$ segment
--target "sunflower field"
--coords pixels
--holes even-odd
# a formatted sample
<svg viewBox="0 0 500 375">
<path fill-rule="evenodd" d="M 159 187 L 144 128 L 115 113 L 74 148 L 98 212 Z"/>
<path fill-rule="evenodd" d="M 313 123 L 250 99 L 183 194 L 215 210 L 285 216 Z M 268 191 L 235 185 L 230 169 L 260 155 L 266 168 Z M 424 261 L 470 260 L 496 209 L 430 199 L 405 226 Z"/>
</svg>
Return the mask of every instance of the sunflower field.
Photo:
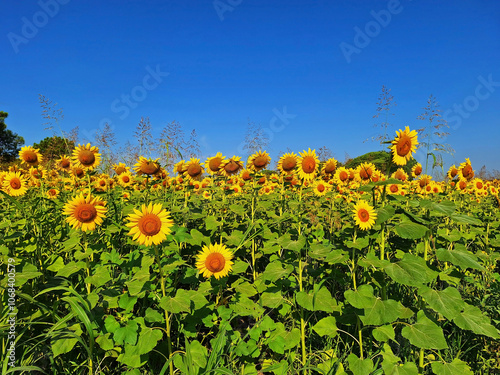
<svg viewBox="0 0 500 375">
<path fill-rule="evenodd" d="M 89 144 L 76 147 L 70 156 L 63 155 L 50 166 L 35 147 L 22 147 L 18 164 L 0 173 L 0 277 L 2 301 L 2 374 L 155 374 L 313 374 L 334 375 L 500 374 L 500 275 L 498 265 L 500 245 L 499 181 L 484 181 L 476 177 L 470 159 L 449 169 L 446 181 L 434 181 L 418 163 L 408 172 L 403 167 L 411 160 L 418 144 L 416 131 L 398 130 L 390 145 L 392 156 L 384 174 L 369 162 L 350 170 L 333 159 L 320 162 L 314 150 L 282 154 L 273 172 L 268 152 L 258 151 L 244 163 L 239 156 L 226 157 L 219 153 L 203 162 L 195 158 L 177 163 L 170 175 L 156 159 L 141 157 L 134 166 L 116 164 L 112 175 L 100 173 L 101 155 L 98 148 Z"/>
</svg>

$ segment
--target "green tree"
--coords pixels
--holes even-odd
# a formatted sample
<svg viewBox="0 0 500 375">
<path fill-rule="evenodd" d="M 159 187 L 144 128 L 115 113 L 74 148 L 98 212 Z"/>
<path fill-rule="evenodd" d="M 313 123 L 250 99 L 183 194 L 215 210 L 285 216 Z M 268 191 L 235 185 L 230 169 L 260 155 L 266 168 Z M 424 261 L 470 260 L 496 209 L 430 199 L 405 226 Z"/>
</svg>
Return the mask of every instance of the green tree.
<svg viewBox="0 0 500 375">
<path fill-rule="evenodd" d="M 7 129 L 7 125 L 5 124 L 5 120 L 8 116 L 7 112 L 0 111 L 0 162 L 11 162 L 17 158 L 20 147 L 25 143 L 24 138 L 11 131 Z"/>
<path fill-rule="evenodd" d="M 391 152 L 387 151 L 376 151 L 374 152 L 370 152 L 352 159 L 348 160 L 344 166 L 347 168 L 355 168 L 363 163 L 370 163 L 374 164 L 376 168 L 386 175 L 387 171 L 387 167 L 392 156 Z M 416 160 L 412 158 L 406 165 L 402 167 L 405 172 L 409 175 L 411 175 L 411 170 L 413 166 L 417 164 Z M 393 164 L 391 168 L 391 173 L 395 172 L 397 168 Z"/>
<path fill-rule="evenodd" d="M 38 143 L 34 143 L 33 147 L 40 150 L 40 152 L 43 156 L 45 161 L 51 161 L 55 160 L 59 158 L 63 155 L 70 155 L 75 146 L 74 142 L 72 140 L 68 140 L 62 137 L 56 136 L 47 137 L 42 140 Z"/>
</svg>

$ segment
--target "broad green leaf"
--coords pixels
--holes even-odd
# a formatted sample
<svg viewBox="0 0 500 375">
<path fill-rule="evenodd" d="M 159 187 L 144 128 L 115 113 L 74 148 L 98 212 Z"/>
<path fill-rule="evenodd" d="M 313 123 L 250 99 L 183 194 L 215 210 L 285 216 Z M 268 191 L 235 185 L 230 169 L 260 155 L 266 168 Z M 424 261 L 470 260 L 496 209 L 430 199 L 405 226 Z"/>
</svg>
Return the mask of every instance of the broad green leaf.
<svg viewBox="0 0 500 375">
<path fill-rule="evenodd" d="M 430 269 L 423 258 L 418 257 L 408 253 L 405 253 L 401 261 L 391 263 L 385 267 L 386 273 L 396 282 L 404 285 L 420 287 L 423 284 L 431 282 L 437 277 L 438 273 Z"/>
<path fill-rule="evenodd" d="M 403 328 L 401 332 L 403 337 L 407 338 L 411 344 L 419 348 L 428 349 L 444 349 L 448 348 L 443 332 L 442 328 L 426 317 L 425 313 L 422 311 L 417 312 L 417 323 Z"/>
<path fill-rule="evenodd" d="M 283 301 L 283 296 L 282 298 L 280 291 L 275 291 L 277 292 L 265 292 L 261 294 L 261 302 L 262 306 L 268 307 L 271 308 L 276 308 L 280 305 L 281 305 Z"/>
<path fill-rule="evenodd" d="M 157 311 L 151 308 L 147 308 L 145 313 L 145 317 L 144 317 L 147 322 L 156 323 L 162 323 L 164 320 L 164 318 L 162 314 L 161 314 Z"/>
<path fill-rule="evenodd" d="M 316 323 L 313 327 L 313 329 L 318 335 L 323 336 L 327 336 L 332 337 L 336 336 L 337 332 L 336 320 L 333 316 L 329 316 L 322 319 Z"/>
<path fill-rule="evenodd" d="M 112 333 L 105 333 L 107 334 L 97 337 L 96 340 L 97 344 L 99 345 L 102 350 L 106 351 L 110 350 L 114 348 L 114 341 L 110 338 L 111 334 Z"/>
<path fill-rule="evenodd" d="M 462 361 L 456 357 L 451 363 L 445 363 L 436 361 L 431 363 L 432 371 L 437 375 L 474 375 L 467 363 Z"/>
<path fill-rule="evenodd" d="M 217 221 L 216 217 L 212 216 L 208 216 L 205 220 L 205 225 L 207 230 L 212 230 L 217 229 L 220 223 Z"/>
<path fill-rule="evenodd" d="M 42 275 L 42 273 L 38 271 L 37 267 L 29 263 L 26 263 L 23 267 L 21 272 L 16 273 L 15 282 L 16 287 L 19 287 L 26 283 L 28 280 L 36 278 Z"/>
<path fill-rule="evenodd" d="M 146 327 L 142 327 L 139 335 L 139 339 L 137 343 L 137 348 L 138 354 L 146 354 L 150 352 L 154 349 L 158 342 L 158 341 L 162 339 L 163 335 L 162 331 L 158 329 L 154 329 Z"/>
<path fill-rule="evenodd" d="M 246 212 L 245 207 L 241 206 L 243 205 L 231 204 L 229 207 L 231 211 L 232 211 L 238 215 L 243 216 L 245 213 Z"/>
<path fill-rule="evenodd" d="M 375 328 L 372 332 L 373 336 L 377 341 L 384 342 L 390 340 L 388 339 L 394 340 L 395 336 L 395 332 L 393 326 L 391 325 L 386 325 Z"/>
<path fill-rule="evenodd" d="M 84 282 L 89 283 L 97 287 L 104 287 L 107 282 L 111 280 L 111 277 L 107 267 L 103 266 L 99 267 L 98 266 L 96 272 L 92 275 L 86 278 Z"/>
<path fill-rule="evenodd" d="M 368 308 L 372 307 L 375 299 L 376 299 L 373 294 L 373 286 L 365 284 L 358 287 L 356 291 L 350 290 L 345 291 L 344 294 L 345 298 L 350 304 L 356 308 L 361 309 Z"/>
<path fill-rule="evenodd" d="M 297 252 L 301 251 L 305 246 L 306 242 L 306 241 L 305 237 L 301 237 L 297 240 L 291 240 L 290 234 L 286 234 L 281 237 L 277 241 L 279 245 L 283 247 L 284 249 L 291 250 Z"/>
<path fill-rule="evenodd" d="M 110 315 L 105 318 L 105 325 L 106 331 L 110 333 L 114 333 L 116 330 L 120 328 L 120 324 L 117 322 L 113 316 Z"/>
<path fill-rule="evenodd" d="M 465 269 L 470 268 L 479 270 L 483 270 L 485 268 L 477 262 L 477 256 L 466 250 L 460 250 L 456 249 L 452 250 L 441 248 L 436 250 L 436 255 L 439 260 L 445 262 L 449 262 L 455 265 Z"/>
<path fill-rule="evenodd" d="M 349 364 L 349 369 L 352 371 L 353 375 L 367 375 L 371 373 L 374 369 L 374 365 L 372 359 L 369 358 L 363 359 L 358 358 L 355 354 L 351 353 L 347 358 L 347 360 Z"/>
<path fill-rule="evenodd" d="M 400 358 L 394 355 L 390 347 L 387 343 L 384 343 L 382 353 L 383 358 L 382 367 L 385 375 L 418 375 L 418 370 L 415 364 L 411 362 L 409 362 L 402 364 Z"/>
<path fill-rule="evenodd" d="M 76 273 L 82 269 L 86 268 L 86 266 L 85 262 L 77 262 L 71 261 L 57 272 L 56 276 L 64 277 L 68 277 Z"/>
<path fill-rule="evenodd" d="M 419 239 L 425 236 L 428 230 L 426 226 L 412 222 L 404 222 L 397 224 L 394 228 L 397 234 L 401 237 L 405 239 Z"/>
<path fill-rule="evenodd" d="M 457 326 L 463 329 L 470 330 L 477 334 L 481 334 L 496 339 L 500 338 L 498 331 L 495 327 L 490 324 L 490 320 L 478 307 L 467 304 L 464 309 L 457 317 L 456 316 L 453 320 Z"/>
<path fill-rule="evenodd" d="M 240 293 L 243 296 L 247 297 L 251 297 L 257 293 L 254 286 L 248 282 L 246 281 L 242 281 L 242 279 L 238 280 L 232 285 L 236 292 Z"/>
<path fill-rule="evenodd" d="M 57 334 L 55 339 L 51 340 L 51 347 L 54 358 L 62 354 L 70 352 L 74 347 L 78 340 L 73 333 L 69 332 L 62 332 L 64 333 Z"/>
<path fill-rule="evenodd" d="M 424 298 L 431 308 L 440 313 L 449 320 L 452 320 L 457 317 L 465 306 L 459 291 L 455 288 L 449 287 L 442 291 L 438 291 L 425 286 L 418 290 L 419 294 Z"/>
<path fill-rule="evenodd" d="M 201 246 L 203 242 L 206 242 L 206 238 L 199 230 L 195 229 L 191 229 L 190 233 L 191 237 L 190 244 L 194 245 Z"/>
<path fill-rule="evenodd" d="M 390 219 L 394 216 L 395 212 L 395 208 L 391 206 L 387 206 L 377 209 L 377 218 L 375 222 L 375 226 L 381 224 Z"/>
<path fill-rule="evenodd" d="M 452 220 L 459 224 L 463 224 L 482 225 L 482 221 L 474 217 L 461 214 L 453 214 L 449 216 Z"/>
<path fill-rule="evenodd" d="M 269 348 L 274 352 L 278 354 L 284 354 L 285 350 L 285 341 L 284 337 L 280 336 L 276 336 L 272 341 L 271 339 L 268 343 Z"/>
<path fill-rule="evenodd" d="M 122 345 L 126 343 L 131 345 L 135 345 L 137 341 L 138 330 L 138 326 L 137 322 L 133 320 L 129 320 L 124 327 L 118 328 L 113 334 L 114 340 L 117 344 Z"/>
<path fill-rule="evenodd" d="M 300 291 L 295 294 L 295 299 L 298 304 L 302 307 L 310 311 L 314 311 L 313 300 L 313 294 L 308 294 L 308 293 L 304 291 Z"/>
<path fill-rule="evenodd" d="M 119 299 L 119 307 L 123 309 L 127 312 L 128 312 L 132 311 L 138 299 L 138 297 L 134 297 L 130 296 L 127 294 L 123 294 Z"/>
<path fill-rule="evenodd" d="M 275 282 L 282 277 L 286 276 L 291 273 L 293 269 L 290 265 L 284 269 L 282 266 L 282 263 L 278 260 L 276 260 L 268 264 L 265 270 L 261 276 L 263 280 L 268 280 L 272 282 Z"/>
<path fill-rule="evenodd" d="M 252 316 L 256 318 L 260 317 L 265 310 L 253 301 L 246 297 L 240 295 L 232 306 L 231 306 L 236 314 L 240 316 Z"/>
</svg>

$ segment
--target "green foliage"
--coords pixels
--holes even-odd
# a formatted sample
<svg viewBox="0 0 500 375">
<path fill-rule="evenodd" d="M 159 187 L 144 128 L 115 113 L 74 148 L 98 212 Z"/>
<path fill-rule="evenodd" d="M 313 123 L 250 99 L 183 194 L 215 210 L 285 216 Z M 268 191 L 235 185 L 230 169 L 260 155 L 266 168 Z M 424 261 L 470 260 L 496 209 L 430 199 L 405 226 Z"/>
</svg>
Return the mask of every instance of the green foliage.
<svg viewBox="0 0 500 375">
<path fill-rule="evenodd" d="M 17 158 L 21 147 L 25 143 L 24 138 L 20 136 L 8 129 L 5 123 L 5 119 L 9 116 L 7 112 L 0 111 L 0 163 L 7 163 L 11 162 Z"/>
<path fill-rule="evenodd" d="M 381 171 L 385 174 L 387 174 L 387 167 L 389 164 L 392 157 L 391 152 L 387 151 L 376 151 L 372 152 L 369 152 L 363 155 L 357 157 L 348 161 L 344 166 L 347 168 L 355 168 L 363 163 L 372 163 Z M 401 167 L 408 175 L 411 175 L 411 170 L 416 163 L 415 159 L 411 159 L 405 166 Z M 393 164 L 391 168 L 391 173 L 398 169 Z"/>
<path fill-rule="evenodd" d="M 59 159 L 62 155 L 66 155 L 70 156 L 72 151 L 75 147 L 74 142 L 65 138 L 57 136 L 50 137 L 46 137 L 38 143 L 34 143 L 33 147 L 40 150 L 40 152 L 44 157 L 45 161 L 53 161 Z"/>
</svg>

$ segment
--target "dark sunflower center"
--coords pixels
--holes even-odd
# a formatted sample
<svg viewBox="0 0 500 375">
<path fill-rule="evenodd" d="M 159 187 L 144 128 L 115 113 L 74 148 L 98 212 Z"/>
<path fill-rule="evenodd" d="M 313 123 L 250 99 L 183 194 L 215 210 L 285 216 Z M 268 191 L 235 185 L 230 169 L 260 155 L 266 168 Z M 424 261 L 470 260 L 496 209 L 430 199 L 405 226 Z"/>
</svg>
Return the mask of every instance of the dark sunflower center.
<svg viewBox="0 0 500 375">
<path fill-rule="evenodd" d="M 265 183 L 266 182 L 266 178 L 264 177 L 262 177 L 258 180 L 258 184 L 261 185 Z"/>
<path fill-rule="evenodd" d="M 402 157 L 406 156 L 411 150 L 411 146 L 412 146 L 410 137 L 403 135 L 398 142 L 396 146 L 396 150 L 398 155 Z"/>
<path fill-rule="evenodd" d="M 223 270 L 225 265 L 225 259 L 223 255 L 219 253 L 210 253 L 207 257 L 205 261 L 205 266 L 210 272 L 214 273 L 219 272 Z"/>
<path fill-rule="evenodd" d="M 325 186 L 321 184 L 320 183 L 317 187 L 317 189 L 319 192 L 323 192 L 325 190 Z"/>
<path fill-rule="evenodd" d="M 79 168 L 75 168 L 75 171 L 74 172 L 76 176 L 80 178 L 81 177 L 85 174 L 84 173 L 83 169 Z"/>
<path fill-rule="evenodd" d="M 48 194 L 51 196 L 55 196 L 56 194 L 56 193 L 55 189 L 50 189 L 49 191 L 48 189 Z"/>
<path fill-rule="evenodd" d="M 450 176 L 453 178 L 456 176 L 458 172 L 457 169 L 452 169 L 450 173 Z"/>
<path fill-rule="evenodd" d="M 105 186 L 106 185 L 106 181 L 104 180 L 100 180 L 99 183 L 100 186 Z"/>
<path fill-rule="evenodd" d="M 414 174 L 417 176 L 421 174 L 422 172 L 422 168 L 421 166 L 417 166 L 414 171 Z"/>
<path fill-rule="evenodd" d="M 213 157 L 209 162 L 209 167 L 211 171 L 216 172 L 219 170 L 219 167 L 221 163 L 221 158 L 217 157 Z"/>
<path fill-rule="evenodd" d="M 359 173 L 361 178 L 365 180 L 370 179 L 371 175 L 372 175 L 372 171 L 370 169 L 366 168 L 361 168 Z"/>
<path fill-rule="evenodd" d="M 250 173 L 246 171 L 242 174 L 242 179 L 245 181 L 247 181 L 251 179 Z"/>
<path fill-rule="evenodd" d="M 155 162 L 149 161 L 145 161 L 140 167 L 140 171 L 145 174 L 152 175 L 158 172 L 160 168 Z"/>
<path fill-rule="evenodd" d="M 115 170 L 115 172 L 119 175 L 126 171 L 127 170 L 123 167 L 117 167 Z"/>
<path fill-rule="evenodd" d="M 328 163 L 325 167 L 325 173 L 330 174 L 334 173 L 336 169 L 336 165 L 333 163 Z"/>
<path fill-rule="evenodd" d="M 359 219 L 363 222 L 367 222 L 369 219 L 369 212 L 365 209 L 361 209 L 359 210 L 358 211 L 358 215 Z"/>
<path fill-rule="evenodd" d="M 19 178 L 14 178 L 10 180 L 10 185 L 12 189 L 16 189 L 16 190 L 21 188 L 22 184 Z"/>
<path fill-rule="evenodd" d="M 198 177 L 202 172 L 201 166 L 198 164 L 192 164 L 188 167 L 187 172 L 191 177 Z"/>
<path fill-rule="evenodd" d="M 61 167 L 64 168 L 68 168 L 70 165 L 70 161 L 66 159 L 65 159 L 61 161 Z"/>
<path fill-rule="evenodd" d="M 28 163 L 36 163 L 38 160 L 37 155 L 35 152 L 31 151 L 26 151 L 23 156 L 24 161 Z"/>
<path fill-rule="evenodd" d="M 130 182 L 130 180 L 129 176 L 123 176 L 122 179 L 123 182 L 126 183 Z"/>
<path fill-rule="evenodd" d="M 86 203 L 85 204 L 81 204 L 75 208 L 75 217 L 81 222 L 85 223 L 92 222 L 97 216 L 97 211 L 94 205 Z"/>
<path fill-rule="evenodd" d="M 462 173 L 465 178 L 471 178 L 469 177 L 473 176 L 473 171 L 471 165 L 467 164 L 462 170 Z"/>
<path fill-rule="evenodd" d="M 348 173 L 345 171 L 341 171 L 339 175 L 339 179 L 342 181 L 346 181 L 349 177 Z"/>
<path fill-rule="evenodd" d="M 267 164 L 267 158 L 264 156 L 259 156 L 254 159 L 253 163 L 256 168 L 262 168 L 266 166 Z"/>
<path fill-rule="evenodd" d="M 88 150 L 83 150 L 82 152 L 81 150 L 78 156 L 79 161 L 85 166 L 89 166 L 95 163 L 95 159 L 96 161 L 94 153 Z"/>
<path fill-rule="evenodd" d="M 288 157 L 284 159 L 282 163 L 282 169 L 287 172 L 291 171 L 292 170 L 296 167 L 296 162 L 295 158 L 291 157 Z"/>
<path fill-rule="evenodd" d="M 316 164 L 315 158 L 308 156 L 302 160 L 302 168 L 305 173 L 311 173 L 315 170 Z"/>
<path fill-rule="evenodd" d="M 428 185 L 429 181 L 425 178 L 419 181 L 419 185 L 421 188 L 427 185 Z"/>
<path fill-rule="evenodd" d="M 392 193 L 396 193 L 399 189 L 397 185 L 394 184 L 390 186 L 390 190 Z"/>
<path fill-rule="evenodd" d="M 477 186 L 478 189 L 482 189 L 483 188 L 483 184 L 481 182 L 477 182 L 476 186 Z"/>
<path fill-rule="evenodd" d="M 162 224 L 160 219 L 157 215 L 151 214 L 146 214 L 140 219 L 138 223 L 138 227 L 141 233 L 147 236 L 153 236 L 160 232 Z"/>
<path fill-rule="evenodd" d="M 235 161 L 231 160 L 224 166 L 225 171 L 230 174 L 232 174 L 236 172 L 239 168 L 239 166 Z"/>
</svg>

